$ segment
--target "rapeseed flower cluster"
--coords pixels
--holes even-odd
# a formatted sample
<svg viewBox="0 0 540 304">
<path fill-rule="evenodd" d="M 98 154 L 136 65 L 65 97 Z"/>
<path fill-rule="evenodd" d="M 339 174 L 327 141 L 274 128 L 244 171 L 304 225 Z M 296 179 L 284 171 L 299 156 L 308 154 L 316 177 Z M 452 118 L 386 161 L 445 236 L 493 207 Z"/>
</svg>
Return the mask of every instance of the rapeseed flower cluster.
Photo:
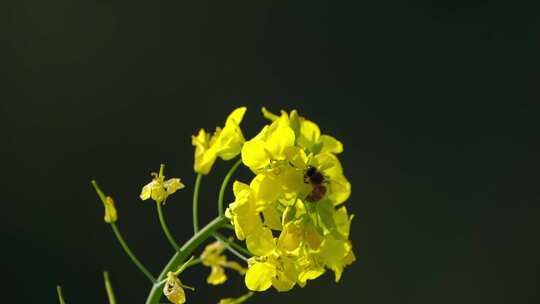
<svg viewBox="0 0 540 304">
<path fill-rule="evenodd" d="M 158 304 L 163 294 L 171 303 L 182 304 L 186 302 L 185 289 L 195 290 L 191 287 L 183 284 L 179 277 L 185 269 L 200 264 L 211 269 L 206 282 L 212 285 L 223 284 L 227 279 L 227 272 L 233 271 L 243 275 L 248 292 L 236 298 L 223 298 L 218 304 L 242 304 L 255 293 L 267 290 L 271 287 L 281 292 L 290 290 L 297 285 L 304 287 L 308 281 L 318 278 L 328 270 L 333 271 L 337 283 L 341 278 L 344 268 L 355 261 L 355 256 L 349 236 L 352 216 L 344 205 L 351 193 L 351 185 L 345 176 L 338 155 L 343 152 L 343 145 L 339 140 L 322 132 L 317 124 L 299 115 L 296 110 L 274 114 L 263 108 L 262 115 L 270 121 L 252 138 L 246 141 L 240 126 L 246 111 L 246 107 L 238 107 L 228 116 L 223 127 L 209 133 L 203 129 L 191 138 L 194 148 L 194 171 L 198 174 L 193 193 L 193 213 L 194 235 L 180 247 L 166 224 L 162 208 L 171 195 L 185 187 L 180 178 L 165 178 L 164 165 L 160 166 L 159 172 L 151 174 L 152 180 L 142 187 L 139 197 L 142 201 L 155 200 L 157 213 L 161 226 L 175 253 L 157 278 L 153 276 L 128 246 L 117 225 L 118 216 L 114 200 L 103 192 L 94 180 L 92 183 L 104 207 L 104 221 L 110 225 L 121 246 L 127 255 L 152 284 L 146 303 Z M 218 199 L 218 216 L 203 227 L 199 228 L 198 213 L 199 186 L 202 176 L 209 174 L 217 159 L 229 160 L 241 157 L 231 168 L 223 180 Z M 231 187 L 235 198 L 224 211 L 223 198 L 231 177 L 242 162 L 255 176 L 247 183 L 236 180 Z M 245 247 L 220 234 L 218 229 L 232 228 L 237 239 L 245 242 Z M 218 241 L 208 244 L 197 260 L 194 256 L 185 261 L 201 245 L 212 236 Z M 247 262 L 247 268 L 225 256 L 225 249 Z M 106 277 L 107 292 L 111 304 L 115 303 L 114 295 Z M 59 291 L 59 301 L 64 302 Z"/>
<path fill-rule="evenodd" d="M 234 132 L 229 132 L 229 138 L 221 138 L 225 129 L 210 138 L 207 153 L 210 149 L 231 151 L 228 155 L 241 154 L 242 161 L 256 176 L 248 183 L 234 181 L 233 188 L 235 199 L 228 207 L 225 213 L 232 223 L 237 238 L 246 242 L 247 249 L 255 255 L 248 260 L 249 267 L 245 276 L 245 284 L 250 291 L 264 291 L 272 286 L 279 291 L 288 291 L 296 285 L 305 286 L 308 280 L 316 279 L 329 269 L 334 272 L 336 282 L 340 280 L 344 267 L 356 261 L 349 238 L 350 225 L 353 217 L 342 204 L 350 197 L 351 186 L 343 173 L 343 169 L 337 155 L 343 151 L 342 143 L 330 135 L 322 134 L 317 124 L 301 116 L 294 110 L 289 113 L 282 111 L 279 116 L 263 109 L 263 115 L 271 121 L 253 138 L 244 142 L 238 126 L 246 108 L 239 108 L 226 121 L 232 121 Z M 204 163 L 203 149 L 197 142 L 196 163 Z M 234 114 L 241 110 L 242 115 Z"/>
</svg>

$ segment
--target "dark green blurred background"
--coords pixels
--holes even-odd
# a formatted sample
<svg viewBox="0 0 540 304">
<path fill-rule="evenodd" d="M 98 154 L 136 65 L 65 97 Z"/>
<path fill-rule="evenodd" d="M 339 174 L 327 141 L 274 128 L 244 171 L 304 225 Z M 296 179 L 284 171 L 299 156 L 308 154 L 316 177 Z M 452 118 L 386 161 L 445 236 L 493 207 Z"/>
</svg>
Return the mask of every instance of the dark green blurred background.
<svg viewBox="0 0 540 304">
<path fill-rule="evenodd" d="M 140 187 L 149 181 L 149 173 L 165 162 L 170 176 L 180 176 L 190 187 L 174 196 L 166 206 L 166 216 L 178 240 L 190 237 L 193 150 L 189 139 L 199 128 L 214 129 L 235 106 L 246 105 L 249 109 L 244 125 L 246 137 L 252 137 L 264 122 L 258 109 L 263 105 L 274 111 L 295 109 L 319 123 L 325 133 L 333 134 L 346 144 L 341 159 L 354 190 L 347 206 L 356 215 L 351 234 L 359 261 L 346 270 L 342 281 L 336 285 L 330 275 L 283 295 L 271 291 L 253 299 L 252 303 L 464 303 L 533 303 L 538 301 L 539 268 L 538 219 L 540 210 L 539 163 L 539 125 L 540 10 L 532 2 L 454 1 L 272 1 L 136 1 L 18 0 L 5 10 L 8 33 L 4 41 L 8 55 L 2 69 L 8 81 L 1 98 L 2 218 L 2 303 L 56 303 L 54 285 L 62 283 L 68 303 L 106 303 L 100 271 L 109 269 L 120 303 L 143 303 L 149 286 L 124 255 L 102 217 L 102 207 L 88 182 L 95 177 L 116 200 L 120 216 L 119 225 L 131 246 L 155 274 L 172 253 L 159 227 L 153 204 L 139 202 Z M 208 270 L 186 272 L 183 282 L 200 288 L 188 296 L 191 303 L 216 303 L 220 296 L 242 294 L 242 283 L 235 275 L 226 286 L 208 287 L 203 283 Z M 221 161 L 203 182 L 202 217 L 205 222 L 214 216 L 218 185 L 229 164 Z"/>
</svg>

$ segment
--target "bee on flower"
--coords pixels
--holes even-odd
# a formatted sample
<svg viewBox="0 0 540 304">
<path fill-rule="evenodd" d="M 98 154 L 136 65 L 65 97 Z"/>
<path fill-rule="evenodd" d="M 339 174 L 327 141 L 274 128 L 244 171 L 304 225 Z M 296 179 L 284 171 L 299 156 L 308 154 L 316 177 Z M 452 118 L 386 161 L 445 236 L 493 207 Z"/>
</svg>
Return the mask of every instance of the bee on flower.
<svg viewBox="0 0 540 304">
<path fill-rule="evenodd" d="M 308 280 L 315 279 L 324 273 L 326 269 L 330 269 L 335 273 L 336 281 L 340 280 L 344 267 L 354 262 L 355 258 L 349 236 L 351 219 L 345 207 L 335 208 L 350 198 L 351 186 L 343 173 L 342 166 L 337 155 L 343 151 L 342 143 L 330 135 L 323 134 L 315 123 L 298 115 L 296 111 L 287 112 L 283 111 L 278 115 L 272 113 L 263 108 L 263 115 L 271 121 L 253 138 L 245 142 L 241 150 L 242 162 L 256 174 L 249 185 L 236 181 L 233 187 L 236 200 L 230 204 L 226 214 L 230 219 L 235 229 L 238 239 L 246 241 L 247 248 L 256 255 L 249 260 L 249 267 L 245 277 L 246 286 L 253 291 L 264 291 L 272 286 L 279 291 L 288 291 L 297 284 L 303 287 Z"/>
</svg>

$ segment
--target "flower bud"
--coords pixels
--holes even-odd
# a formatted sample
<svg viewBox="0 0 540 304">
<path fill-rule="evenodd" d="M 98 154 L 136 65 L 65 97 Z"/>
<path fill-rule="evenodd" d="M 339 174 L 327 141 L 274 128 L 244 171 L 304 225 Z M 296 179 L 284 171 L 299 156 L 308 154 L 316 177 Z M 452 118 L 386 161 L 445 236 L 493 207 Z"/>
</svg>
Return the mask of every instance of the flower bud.
<svg viewBox="0 0 540 304">
<path fill-rule="evenodd" d="M 118 218 L 117 213 L 115 206 L 114 200 L 109 196 L 107 196 L 104 202 L 105 208 L 105 213 L 104 218 L 105 222 L 110 223 L 116 222 Z"/>
</svg>

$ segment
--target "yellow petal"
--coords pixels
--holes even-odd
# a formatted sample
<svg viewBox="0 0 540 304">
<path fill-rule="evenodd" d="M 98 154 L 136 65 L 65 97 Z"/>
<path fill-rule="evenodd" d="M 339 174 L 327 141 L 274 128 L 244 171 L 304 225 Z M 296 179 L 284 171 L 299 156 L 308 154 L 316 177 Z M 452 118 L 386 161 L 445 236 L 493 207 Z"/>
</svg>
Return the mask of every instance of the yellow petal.
<svg viewBox="0 0 540 304">
<path fill-rule="evenodd" d="M 250 184 L 250 188 L 252 189 L 255 196 L 256 204 L 258 209 L 261 210 L 265 208 L 269 204 L 274 202 L 278 199 L 281 194 L 281 189 L 280 184 L 266 175 L 258 174 L 252 181 Z"/>
<path fill-rule="evenodd" d="M 280 230 L 282 229 L 281 220 L 281 213 L 278 212 L 276 208 L 277 203 L 274 202 L 274 203 L 267 206 L 262 212 L 264 220 L 264 224 L 269 228 L 275 230 Z"/>
<path fill-rule="evenodd" d="M 285 152 L 287 148 L 294 146 L 295 138 L 294 131 L 289 127 L 279 127 L 275 131 L 271 133 L 266 141 L 265 146 L 266 150 L 272 155 L 273 159 L 278 160 L 285 159 Z"/>
<path fill-rule="evenodd" d="M 253 170 L 257 170 L 265 167 L 270 164 L 270 158 L 265 148 L 265 144 L 263 141 L 252 139 L 254 140 L 247 141 L 243 146 L 241 150 L 241 154 L 243 163 L 247 166 Z"/>
<path fill-rule="evenodd" d="M 318 232 L 314 225 L 310 223 L 311 224 L 306 224 L 304 228 L 304 238 L 307 243 L 310 247 L 310 248 L 314 250 L 319 250 L 320 246 L 324 239 L 322 235 Z"/>
<path fill-rule="evenodd" d="M 185 186 L 181 181 L 179 178 L 172 178 L 166 181 L 165 181 L 163 186 L 165 187 L 168 195 L 172 194 L 178 190 L 184 188 Z"/>
<path fill-rule="evenodd" d="M 304 120 L 301 124 L 300 131 L 300 136 L 297 140 L 298 145 L 303 148 L 309 149 L 319 140 L 320 134 L 320 130 L 318 126 L 313 122 L 308 120 Z"/>
<path fill-rule="evenodd" d="M 301 228 L 297 224 L 293 222 L 289 222 L 284 228 L 279 237 L 278 242 L 278 246 L 281 250 L 290 251 L 294 251 L 299 247 L 302 240 L 302 236 L 303 232 Z"/>
<path fill-rule="evenodd" d="M 325 270 L 321 267 L 319 268 L 310 268 L 305 270 L 300 273 L 298 278 L 299 284 L 300 286 L 304 287 L 308 279 L 309 280 L 313 280 L 324 274 Z"/>
<path fill-rule="evenodd" d="M 204 174 L 208 174 L 216 159 L 216 154 L 215 147 L 211 147 L 211 140 L 210 135 L 206 133 L 205 129 L 200 129 L 197 136 L 192 136 L 192 145 L 195 146 L 194 159 L 194 171 L 198 173 Z"/>
<path fill-rule="evenodd" d="M 329 184 L 329 191 L 328 198 L 335 203 L 333 205 L 338 205 L 346 201 L 350 197 L 351 191 L 351 185 L 345 177 L 342 175 L 332 180 Z"/>
<path fill-rule="evenodd" d="M 154 181 L 152 181 L 152 182 L 148 184 L 143 187 L 140 196 L 141 200 L 146 200 L 150 198 L 151 197 L 152 189 Z"/>
<path fill-rule="evenodd" d="M 298 272 L 295 264 L 295 260 L 289 259 L 284 257 L 281 261 L 280 265 L 277 269 L 276 277 L 272 280 L 272 285 L 277 291 L 282 292 L 288 291 L 292 289 L 295 285 L 298 277 Z"/>
<path fill-rule="evenodd" d="M 328 135 L 321 135 L 320 140 L 322 144 L 322 148 L 320 152 L 320 153 L 324 153 L 328 152 L 338 154 L 342 152 L 343 152 L 343 147 L 342 143 L 333 137 Z"/>
<path fill-rule="evenodd" d="M 352 217 L 349 217 L 347 210 L 344 206 L 340 208 L 335 211 L 334 216 L 334 221 L 336 225 L 336 227 L 338 231 L 345 239 L 349 239 L 350 227 Z"/>
<path fill-rule="evenodd" d="M 216 147 L 216 154 L 220 157 L 225 160 L 229 160 L 237 156 L 241 151 L 242 146 L 245 141 L 241 130 L 239 126 L 239 123 L 235 122 L 235 118 L 229 118 L 224 128 L 216 139 L 215 145 Z"/>
<path fill-rule="evenodd" d="M 263 291 L 268 289 L 272 284 L 272 280 L 276 275 L 276 270 L 275 266 L 268 263 L 256 263 L 250 267 L 246 273 L 245 279 L 245 283 L 248 289 L 252 291 Z"/>
<path fill-rule="evenodd" d="M 247 184 L 243 183 L 239 181 L 235 181 L 233 184 L 233 192 L 235 196 L 238 196 L 240 192 L 245 191 L 251 191 L 250 186 Z"/>
<path fill-rule="evenodd" d="M 343 269 L 347 260 L 346 258 L 349 254 L 352 249 L 352 247 L 348 241 L 334 239 L 332 236 L 328 236 L 323 243 L 320 250 L 320 256 L 325 265 L 334 271 L 335 275 L 335 281 L 337 282 L 340 280 Z"/>
<path fill-rule="evenodd" d="M 235 125 L 240 125 L 241 122 L 247 109 L 246 107 L 240 107 L 233 110 L 233 111 L 227 118 L 225 126 L 226 125 L 232 123 L 237 124 Z"/>
<path fill-rule="evenodd" d="M 197 154 L 197 152 L 195 156 L 194 171 L 197 173 L 207 175 L 210 171 L 212 167 L 216 160 L 217 156 L 215 146 L 210 148 L 203 153 Z"/>
<path fill-rule="evenodd" d="M 271 253 L 276 247 L 276 246 L 271 230 L 267 228 L 261 227 L 255 231 L 251 234 L 247 235 L 246 242 L 248 250 L 254 254 L 258 256 L 264 256 Z"/>
</svg>

